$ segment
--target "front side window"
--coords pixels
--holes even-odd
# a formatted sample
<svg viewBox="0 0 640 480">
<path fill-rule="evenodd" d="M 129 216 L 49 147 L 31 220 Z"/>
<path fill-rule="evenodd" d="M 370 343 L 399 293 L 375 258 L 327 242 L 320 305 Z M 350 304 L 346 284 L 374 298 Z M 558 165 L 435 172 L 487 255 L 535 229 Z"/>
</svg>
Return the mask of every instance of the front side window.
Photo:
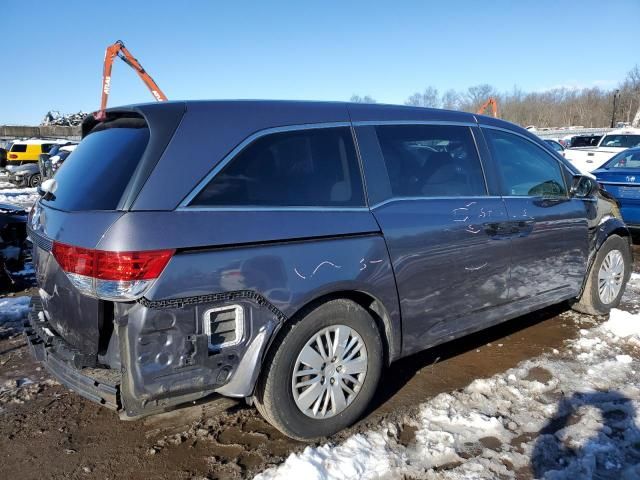
<svg viewBox="0 0 640 480">
<path fill-rule="evenodd" d="M 336 127 L 292 131 L 270 134 L 256 140 L 238 154 L 199 192 L 190 205 L 195 206 L 292 206 L 357 207 L 365 205 L 361 176 L 351 131 L 348 127 Z"/>
<path fill-rule="evenodd" d="M 555 158 L 533 143 L 517 135 L 493 129 L 484 129 L 491 153 L 498 166 L 502 183 L 503 195 L 517 196 L 566 197 L 567 191 L 560 164 Z"/>
<path fill-rule="evenodd" d="M 422 125 L 382 125 L 375 127 L 386 166 L 393 196 L 398 198 L 407 197 L 476 196 L 486 194 L 483 172 L 470 129 L 463 126 Z"/>
<path fill-rule="evenodd" d="M 25 153 L 27 150 L 27 145 L 25 144 L 13 144 L 10 151 L 12 152 L 19 153 Z"/>
</svg>

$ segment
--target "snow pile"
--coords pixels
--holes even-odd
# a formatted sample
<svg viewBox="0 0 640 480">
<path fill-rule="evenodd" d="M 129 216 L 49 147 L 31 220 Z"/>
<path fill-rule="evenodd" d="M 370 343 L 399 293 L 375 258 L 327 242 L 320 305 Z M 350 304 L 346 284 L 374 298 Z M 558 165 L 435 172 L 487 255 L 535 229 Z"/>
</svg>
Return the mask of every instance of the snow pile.
<svg viewBox="0 0 640 480">
<path fill-rule="evenodd" d="M 270 469 L 255 477 L 261 480 L 297 478 L 311 480 L 391 478 L 453 479 L 535 478 L 558 479 L 598 478 L 625 479 L 640 478 L 640 413 L 640 342 L 640 316 L 614 309 L 609 320 L 590 330 L 582 329 L 577 339 L 568 342 L 563 349 L 522 363 L 516 367 L 493 377 L 474 381 L 462 391 L 441 394 L 420 406 L 418 413 L 407 417 L 402 425 L 386 425 L 377 431 L 353 436 L 341 444 L 307 448 L 301 453 L 291 455 L 282 465 Z M 399 433 L 408 428 L 415 430 L 415 437 L 407 442 Z"/>
<path fill-rule="evenodd" d="M 30 297 L 8 297 L 0 299 L 0 339 L 12 336 L 22 331 L 23 323 L 26 319 L 29 309 Z"/>
<path fill-rule="evenodd" d="M 28 210 L 30 210 L 38 199 L 39 195 L 36 188 L 4 188 L 0 190 L 0 203 L 8 203 L 18 205 Z"/>
<path fill-rule="evenodd" d="M 640 341 L 640 314 L 633 314 L 622 310 L 614 309 L 610 312 L 610 317 L 608 321 L 601 325 L 602 330 L 622 339 L 627 339 L 631 341 L 635 340 Z"/>
</svg>

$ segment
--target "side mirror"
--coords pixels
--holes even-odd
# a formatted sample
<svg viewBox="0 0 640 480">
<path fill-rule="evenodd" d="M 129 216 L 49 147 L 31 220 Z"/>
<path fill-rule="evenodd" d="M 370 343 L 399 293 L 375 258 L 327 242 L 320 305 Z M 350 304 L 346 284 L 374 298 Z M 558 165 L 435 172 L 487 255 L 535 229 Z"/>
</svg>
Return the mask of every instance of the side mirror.
<svg viewBox="0 0 640 480">
<path fill-rule="evenodd" d="M 54 199 L 54 195 L 57 189 L 57 181 L 52 178 L 46 180 L 42 182 L 38 188 L 38 194 L 46 200 Z"/>
<path fill-rule="evenodd" d="M 570 189 L 570 195 L 575 198 L 585 198 L 592 194 L 597 186 L 595 179 L 590 176 L 584 175 L 575 175 Z"/>
</svg>

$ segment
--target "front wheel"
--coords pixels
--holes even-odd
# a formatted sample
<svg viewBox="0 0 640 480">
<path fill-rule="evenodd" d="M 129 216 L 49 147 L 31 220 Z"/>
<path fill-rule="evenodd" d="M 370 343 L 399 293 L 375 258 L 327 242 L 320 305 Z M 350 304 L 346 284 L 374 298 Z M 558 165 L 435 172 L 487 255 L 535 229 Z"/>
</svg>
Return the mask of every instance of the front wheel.
<svg viewBox="0 0 640 480">
<path fill-rule="evenodd" d="M 349 426 L 359 419 L 374 395 L 383 364 L 383 350 L 381 338 L 375 321 L 365 309 L 352 301 L 340 299 L 327 302 L 309 311 L 298 321 L 284 327 L 265 362 L 262 375 L 256 390 L 255 403 L 263 417 L 287 436 L 300 440 L 307 441 L 331 435 Z"/>
<path fill-rule="evenodd" d="M 593 315 L 603 315 L 619 305 L 623 295 L 626 284 L 630 276 L 632 268 L 632 259 L 628 241 L 617 235 L 612 235 L 601 246 L 597 253 L 588 275 L 584 290 L 577 303 L 573 305 L 574 310 Z"/>
<path fill-rule="evenodd" d="M 34 188 L 39 186 L 41 182 L 41 175 L 39 174 L 35 174 L 30 177 L 29 182 L 28 182 L 30 187 Z"/>
</svg>

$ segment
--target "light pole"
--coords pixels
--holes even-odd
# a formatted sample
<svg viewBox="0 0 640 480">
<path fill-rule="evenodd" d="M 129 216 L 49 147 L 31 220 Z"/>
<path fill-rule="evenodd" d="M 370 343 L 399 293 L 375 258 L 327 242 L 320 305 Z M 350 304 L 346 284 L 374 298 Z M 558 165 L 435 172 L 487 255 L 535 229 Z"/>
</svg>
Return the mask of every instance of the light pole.
<svg viewBox="0 0 640 480">
<path fill-rule="evenodd" d="M 614 128 L 615 124 L 615 117 L 616 111 L 617 101 L 620 95 L 620 93 L 619 89 L 616 89 L 613 96 L 613 108 L 611 122 L 611 128 Z"/>
</svg>

